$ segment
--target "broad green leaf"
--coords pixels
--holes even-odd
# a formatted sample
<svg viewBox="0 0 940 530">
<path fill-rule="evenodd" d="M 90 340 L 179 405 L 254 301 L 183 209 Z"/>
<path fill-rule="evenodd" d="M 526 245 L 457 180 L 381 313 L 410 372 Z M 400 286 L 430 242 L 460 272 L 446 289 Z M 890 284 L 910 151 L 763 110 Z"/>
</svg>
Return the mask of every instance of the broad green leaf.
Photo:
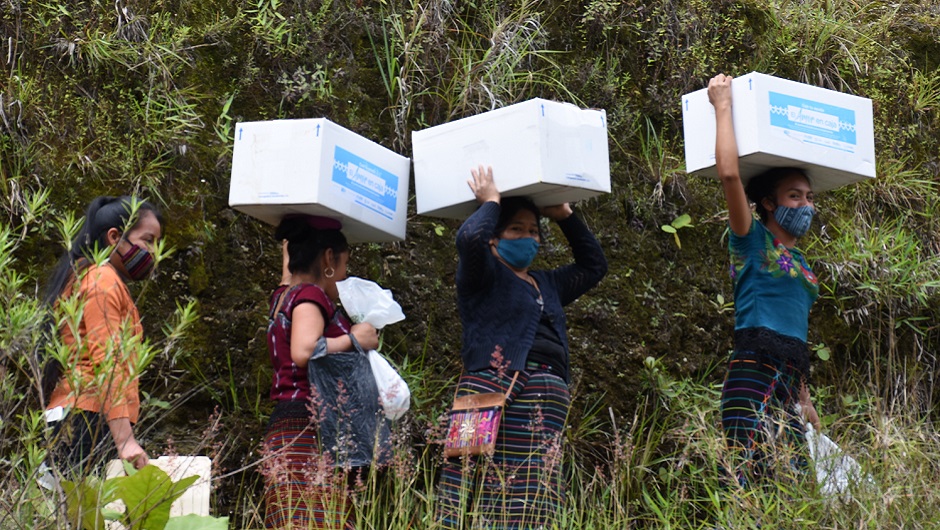
<svg viewBox="0 0 940 530">
<path fill-rule="evenodd" d="M 191 485 L 198 480 L 198 476 L 188 477 L 177 482 L 173 483 L 166 473 L 153 465 L 147 465 L 137 472 L 134 476 L 124 477 L 117 494 L 127 507 L 127 517 L 131 525 L 131 530 L 163 529 L 168 520 L 171 504 Z"/>
<path fill-rule="evenodd" d="M 662 225 L 661 228 L 664 232 L 675 234 L 676 233 L 676 229 L 672 226 L 668 225 Z"/>
<path fill-rule="evenodd" d="M 164 530 L 228 530 L 228 517 L 220 517 L 202 516 L 190 514 L 190 515 L 174 517 L 170 518 Z"/>
<path fill-rule="evenodd" d="M 105 518 L 98 506 L 103 506 L 112 500 L 107 498 L 106 487 L 99 488 L 94 480 L 90 478 L 77 484 L 66 480 L 61 481 L 61 485 L 66 497 L 66 503 L 68 518 L 73 526 L 85 530 L 105 530 Z"/>
<path fill-rule="evenodd" d="M 678 229 L 689 226 L 691 227 L 691 218 L 689 214 L 683 214 L 672 221 L 671 225 L 675 228 Z"/>
</svg>

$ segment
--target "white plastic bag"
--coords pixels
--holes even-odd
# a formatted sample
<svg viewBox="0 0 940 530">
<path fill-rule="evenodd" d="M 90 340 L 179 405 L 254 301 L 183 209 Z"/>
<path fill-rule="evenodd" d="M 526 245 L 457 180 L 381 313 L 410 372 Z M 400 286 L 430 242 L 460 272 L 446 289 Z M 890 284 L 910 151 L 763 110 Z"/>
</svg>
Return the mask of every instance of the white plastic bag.
<svg viewBox="0 0 940 530">
<path fill-rule="evenodd" d="M 410 404 L 410 390 L 404 380 L 385 358 L 375 350 L 369 350 L 369 362 L 379 390 L 380 401 L 385 415 L 389 420 L 397 420 L 409 410 Z"/>
<path fill-rule="evenodd" d="M 342 305 L 346 312 L 354 322 L 359 323 L 365 322 L 371 324 L 377 329 L 381 329 L 387 325 L 406 319 L 400 306 L 394 299 L 390 290 L 382 288 L 374 282 L 355 277 L 349 277 L 336 284 Z"/>
<path fill-rule="evenodd" d="M 851 489 L 863 484 L 867 486 L 874 486 L 874 479 L 868 474 L 863 472 L 858 462 L 846 453 L 832 440 L 824 434 L 817 433 L 811 424 L 807 422 L 805 435 L 811 459 L 814 464 L 819 492 L 828 497 L 839 496 L 846 500 L 852 500 Z"/>
<path fill-rule="evenodd" d="M 387 325 L 401 321 L 405 318 L 400 306 L 394 299 L 390 290 L 381 288 L 377 283 L 355 277 L 350 277 L 336 284 L 343 307 L 352 320 L 357 323 L 365 322 L 371 324 L 377 329 L 381 329 Z M 368 355 L 372 371 L 378 387 L 380 399 L 385 416 L 391 420 L 398 420 L 410 407 L 410 390 L 404 380 L 385 358 L 375 350 L 370 350 Z"/>
</svg>

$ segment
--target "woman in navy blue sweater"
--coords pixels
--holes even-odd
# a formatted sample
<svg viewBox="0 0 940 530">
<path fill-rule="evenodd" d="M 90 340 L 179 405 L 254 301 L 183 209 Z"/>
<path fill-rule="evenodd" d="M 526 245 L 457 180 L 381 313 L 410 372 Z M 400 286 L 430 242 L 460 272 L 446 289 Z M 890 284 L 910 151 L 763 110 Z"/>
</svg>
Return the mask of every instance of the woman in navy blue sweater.
<svg viewBox="0 0 940 530">
<path fill-rule="evenodd" d="M 492 459 L 448 459 L 443 469 L 438 517 L 445 528 L 459 527 L 466 516 L 489 528 L 519 528 L 548 527 L 565 493 L 560 475 L 561 437 L 569 406 L 569 349 L 563 308 L 593 287 L 606 275 L 607 263 L 599 243 L 567 203 L 538 210 L 529 199 L 518 197 L 502 199 L 493 181 L 492 168 L 478 168 L 467 181 L 481 207 L 462 224 L 456 241 L 459 257 L 457 276 L 458 307 L 463 327 L 462 358 L 465 370 L 459 381 L 457 395 L 491 392 L 509 392 Z M 552 270 L 529 270 L 541 241 L 540 214 L 557 222 L 572 249 L 575 262 Z"/>
</svg>

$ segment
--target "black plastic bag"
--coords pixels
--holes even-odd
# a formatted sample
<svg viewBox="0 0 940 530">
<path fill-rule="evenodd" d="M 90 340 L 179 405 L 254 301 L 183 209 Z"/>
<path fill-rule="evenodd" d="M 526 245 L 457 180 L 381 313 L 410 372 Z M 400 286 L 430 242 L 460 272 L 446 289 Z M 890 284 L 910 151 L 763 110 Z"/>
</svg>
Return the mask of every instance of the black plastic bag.
<svg viewBox="0 0 940 530">
<path fill-rule="evenodd" d="M 334 353 L 326 353 L 326 338 L 320 338 L 308 363 L 307 370 L 319 429 L 320 451 L 331 455 L 336 467 L 359 467 L 385 464 L 391 459 L 390 430 L 380 403 L 378 390 L 367 355 L 355 339 L 352 340 L 357 351 Z"/>
</svg>

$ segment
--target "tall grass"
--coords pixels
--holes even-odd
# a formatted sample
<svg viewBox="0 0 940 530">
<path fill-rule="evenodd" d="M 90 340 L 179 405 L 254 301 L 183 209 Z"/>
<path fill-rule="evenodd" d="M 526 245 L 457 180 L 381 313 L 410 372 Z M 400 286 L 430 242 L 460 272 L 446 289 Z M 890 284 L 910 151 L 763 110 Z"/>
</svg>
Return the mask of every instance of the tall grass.
<svg viewBox="0 0 940 530">
<path fill-rule="evenodd" d="M 859 485 L 843 497 L 826 497 L 817 490 L 812 469 L 797 473 L 788 466 L 777 470 L 776 480 L 750 489 L 739 488 L 725 473 L 728 463 L 717 411 L 719 388 L 705 381 L 712 378 L 676 379 L 668 375 L 658 361 L 649 358 L 643 370 L 644 388 L 637 414 L 623 419 L 611 413 L 597 416 L 589 454 L 574 447 L 583 447 L 585 439 L 567 440 L 562 463 L 567 494 L 551 528 L 623 529 L 646 528 L 832 528 L 933 528 L 940 505 L 940 494 L 933 485 L 940 467 L 940 437 L 932 424 L 921 416 L 871 406 L 880 399 L 869 387 L 844 381 L 838 391 L 832 387 L 818 388 L 816 402 L 825 423 L 825 431 L 873 477 L 873 486 Z M 406 421 L 396 426 L 394 463 L 384 470 L 373 470 L 351 490 L 352 516 L 358 529 L 402 528 L 431 529 L 440 527 L 434 518 L 441 453 L 432 435 L 428 445 L 415 446 L 407 433 L 416 426 Z M 65 528 L 51 511 L 48 498 L 35 485 L 35 471 L 41 461 L 42 420 L 31 414 L 4 423 L 4 429 L 17 428 L 20 448 L 7 452 L 17 459 L 2 461 L 10 472 L 0 498 L 0 528 Z M 264 509 L 257 494 L 261 475 L 257 470 L 242 475 L 245 485 L 232 528 L 260 528 Z M 466 521 L 468 529 L 480 521 L 469 506 Z M 219 436 L 217 430 L 201 434 L 207 441 Z"/>
<path fill-rule="evenodd" d="M 858 484 L 841 497 L 826 497 L 817 490 L 812 469 L 798 473 L 788 466 L 776 470 L 776 480 L 750 489 L 740 488 L 722 471 L 729 466 L 717 411 L 719 388 L 699 380 L 675 380 L 659 371 L 658 361 L 650 361 L 645 369 L 649 382 L 637 416 L 624 419 L 611 416 L 598 431 L 606 434 L 593 440 L 593 451 L 604 457 L 590 458 L 566 445 L 563 462 L 567 496 L 550 528 L 606 529 L 611 528 L 807 528 L 933 528 L 940 499 L 933 486 L 940 456 L 940 437 L 926 421 L 905 413 L 883 414 L 868 405 L 878 397 L 867 395 L 869 388 L 853 387 L 854 399 L 835 397 L 832 387 L 820 389 L 817 405 L 824 417 L 828 434 L 872 476 L 874 485 Z M 442 462 L 438 446 L 413 447 L 398 437 L 395 463 L 381 472 L 372 472 L 351 493 L 356 528 L 439 528 L 434 518 L 437 470 Z M 466 506 L 466 528 L 476 527 L 481 521 L 471 506 Z"/>
<path fill-rule="evenodd" d="M 509 3 L 490 0 L 464 5 L 446 0 L 421 1 L 409 0 L 395 10 L 378 9 L 380 25 L 368 35 L 376 65 L 387 95 L 399 146 L 411 145 L 406 135 L 415 124 L 422 127 L 511 104 L 543 88 L 553 93 L 563 93 L 575 102 L 579 99 L 560 82 L 559 64 L 553 58 L 560 53 L 548 47 L 548 36 L 543 24 L 547 2 L 543 0 L 524 0 Z M 413 110 L 417 106 L 424 110 L 421 115 L 415 116 Z"/>
<path fill-rule="evenodd" d="M 827 242 L 821 261 L 829 273 L 829 295 L 839 314 L 857 333 L 851 340 L 866 353 L 867 376 L 880 391 L 884 400 L 878 402 L 878 409 L 890 408 L 895 413 L 913 410 L 929 413 L 935 407 L 933 382 L 937 369 L 937 359 L 929 335 L 932 302 L 940 290 L 940 258 L 925 247 L 923 238 L 907 226 L 902 219 L 893 218 L 873 223 L 860 214 L 851 225 L 835 223 L 826 228 L 831 240 Z"/>
</svg>

